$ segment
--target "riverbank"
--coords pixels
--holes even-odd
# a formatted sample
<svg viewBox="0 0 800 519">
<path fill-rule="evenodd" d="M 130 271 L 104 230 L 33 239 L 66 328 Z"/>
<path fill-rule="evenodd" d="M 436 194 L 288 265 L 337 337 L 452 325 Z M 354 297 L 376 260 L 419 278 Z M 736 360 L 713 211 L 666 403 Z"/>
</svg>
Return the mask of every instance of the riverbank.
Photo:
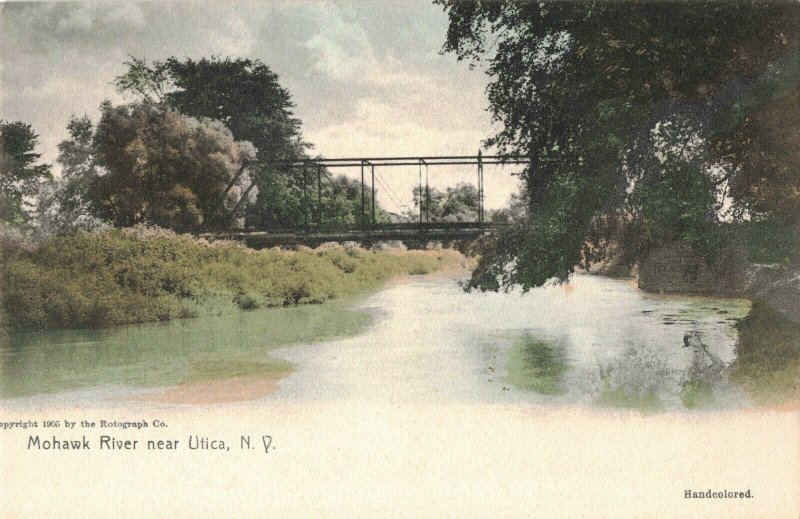
<svg viewBox="0 0 800 519">
<path fill-rule="evenodd" d="M 12 329 L 45 329 L 94 328 L 228 313 L 265 307 L 320 303 L 376 289 L 392 277 L 413 274 L 426 274 L 440 270 L 458 268 L 466 262 L 464 256 L 453 250 L 407 251 L 398 249 L 374 251 L 330 245 L 313 249 L 256 251 L 232 242 L 209 242 L 189 236 L 151 229 L 125 229 L 52 238 L 35 247 L 19 247 L 5 251 L 1 277 L 3 309 L 7 326 Z"/>
<path fill-rule="evenodd" d="M 800 409 L 800 324 L 791 320 L 763 300 L 755 301 L 748 316 L 738 323 L 739 337 L 736 349 L 737 357 L 732 366 L 731 378 L 745 388 L 759 405 L 790 405 Z"/>
</svg>

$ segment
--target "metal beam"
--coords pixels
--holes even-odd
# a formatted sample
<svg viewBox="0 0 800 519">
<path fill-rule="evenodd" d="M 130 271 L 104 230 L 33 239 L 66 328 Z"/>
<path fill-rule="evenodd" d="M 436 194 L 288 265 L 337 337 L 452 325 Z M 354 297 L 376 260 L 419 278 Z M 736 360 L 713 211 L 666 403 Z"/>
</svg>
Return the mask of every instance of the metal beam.
<svg viewBox="0 0 800 519">
<path fill-rule="evenodd" d="M 317 202 L 318 206 L 317 215 L 317 222 L 318 226 L 322 224 L 322 190 L 321 183 L 322 171 L 322 166 L 317 166 Z"/>
<path fill-rule="evenodd" d="M 310 164 L 319 165 L 329 168 L 348 167 L 356 167 L 365 164 L 380 166 L 409 166 L 418 165 L 421 161 L 427 164 L 444 166 L 451 165 L 474 165 L 478 163 L 478 156 L 429 156 L 427 157 L 386 157 L 354 158 L 308 159 L 293 161 L 268 161 L 263 163 L 269 165 L 293 168 L 306 166 Z M 516 156 L 486 155 L 481 158 L 483 165 L 526 164 L 530 162 L 529 158 Z"/>
<path fill-rule="evenodd" d="M 365 197 L 364 174 L 364 164 L 362 161 L 361 166 L 361 211 L 359 224 L 363 226 L 364 222 L 365 214 Z"/>
</svg>

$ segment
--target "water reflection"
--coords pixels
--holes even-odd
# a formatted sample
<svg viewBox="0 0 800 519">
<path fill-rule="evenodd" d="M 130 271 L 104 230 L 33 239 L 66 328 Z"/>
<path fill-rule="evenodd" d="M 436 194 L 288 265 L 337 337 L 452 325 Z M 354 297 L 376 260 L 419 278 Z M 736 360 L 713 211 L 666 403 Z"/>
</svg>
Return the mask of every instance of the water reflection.
<svg viewBox="0 0 800 519">
<path fill-rule="evenodd" d="M 520 388 L 546 395 L 560 394 L 565 392 L 563 385 L 563 376 L 567 369 L 567 365 L 563 348 L 557 344 L 553 344 L 526 333 L 514 343 L 509 354 L 508 371 L 508 378 L 511 383 Z"/>
<path fill-rule="evenodd" d="M 232 376 L 288 373 L 291 366 L 296 368 L 267 400 L 303 401 L 341 399 L 356 402 L 363 399 L 393 402 L 466 402 L 533 403 L 547 405 L 597 405 L 653 410 L 661 409 L 728 408 L 750 405 L 745 395 L 728 381 L 727 366 L 734 360 L 737 335 L 733 324 L 750 310 L 747 302 L 698 298 L 649 296 L 628 283 L 592 276 L 574 276 L 569 287 L 551 286 L 520 293 L 465 294 L 453 280 L 420 277 L 373 294 L 359 305 L 345 303 L 239 313 L 235 315 L 97 331 L 52 332 L 14 336 L 0 358 L 0 395 L 4 398 L 53 393 L 56 400 L 67 390 L 84 389 L 83 401 L 102 402 L 112 387 L 123 393 L 131 388 L 160 387 Z"/>
<path fill-rule="evenodd" d="M 347 303 L 249 311 L 230 315 L 119 327 L 100 330 L 74 330 L 31 333 L 12 333 L 0 351 L 0 398 L 11 398 L 96 388 L 114 389 L 168 387 L 184 383 L 247 375 L 273 375 L 287 372 L 291 367 L 289 363 L 270 356 L 269 352 L 281 345 L 312 342 L 357 333 L 369 324 L 369 315 L 350 309 Z"/>
<path fill-rule="evenodd" d="M 665 340 L 656 327 L 646 327 L 654 336 L 642 341 L 643 334 L 637 333 L 638 339 L 622 338 L 621 343 L 601 349 L 586 348 L 593 338 L 574 331 L 560 335 L 550 332 L 538 337 L 527 331 L 512 345 L 509 356 L 509 381 L 519 388 L 544 395 L 567 394 L 578 400 L 604 406 L 637 409 L 647 411 L 678 408 L 695 409 L 718 407 L 735 407 L 748 404 L 747 398 L 727 377 L 736 339 L 733 324 L 746 313 L 747 303 L 739 301 L 687 301 L 685 308 L 677 309 L 670 307 L 679 300 L 655 300 L 670 305 L 665 308 L 642 310 L 641 315 L 660 318 L 662 326 L 682 326 L 685 331 L 680 341 L 673 339 Z M 738 316 L 720 320 L 715 315 L 721 312 Z M 614 328 L 627 330 L 626 326 L 618 325 Z M 730 359 L 726 362 L 720 356 Z"/>
</svg>

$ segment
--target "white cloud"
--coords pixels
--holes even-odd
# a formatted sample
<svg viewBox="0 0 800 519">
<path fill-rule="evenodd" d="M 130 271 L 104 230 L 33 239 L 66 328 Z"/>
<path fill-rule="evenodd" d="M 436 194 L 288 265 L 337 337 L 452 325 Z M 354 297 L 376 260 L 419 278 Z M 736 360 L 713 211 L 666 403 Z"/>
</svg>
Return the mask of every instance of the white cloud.
<svg viewBox="0 0 800 519">
<path fill-rule="evenodd" d="M 375 55 L 374 49 L 366 30 L 358 21 L 349 21 L 344 18 L 340 10 L 328 4 L 315 4 L 315 14 L 325 20 L 318 32 L 305 42 L 304 46 L 312 52 L 315 57 L 314 69 L 337 80 L 360 81 L 360 76 L 377 67 L 379 63 Z"/>
<path fill-rule="evenodd" d="M 0 118 L 27 121 L 39 132 L 46 161 L 55 161 L 58 141 L 66 137 L 65 125 L 70 115 L 97 117 L 99 103 L 105 98 L 120 99 L 111 82 L 123 70 L 128 54 L 152 60 L 173 56 L 198 58 L 215 54 L 260 59 L 272 68 L 292 94 L 308 140 L 315 144 L 315 150 L 329 157 L 363 155 L 475 154 L 481 141 L 491 134 L 489 115 L 484 111 L 486 77 L 479 71 L 471 71 L 452 56 L 437 54 L 445 37 L 447 20 L 439 7 L 423 3 L 396 2 L 328 3 L 296 1 L 292 2 L 217 2 L 71 3 L 4 5 L 0 12 Z M 410 193 L 408 185 L 396 190 Z M 487 196 L 493 196 L 487 185 Z"/>
<path fill-rule="evenodd" d="M 57 21 L 56 29 L 57 33 L 81 33 L 90 34 L 94 32 L 120 28 L 127 30 L 142 28 L 146 22 L 145 16 L 140 7 L 133 3 L 125 2 L 117 2 L 112 4 L 104 3 L 74 4 L 66 14 Z"/>
</svg>

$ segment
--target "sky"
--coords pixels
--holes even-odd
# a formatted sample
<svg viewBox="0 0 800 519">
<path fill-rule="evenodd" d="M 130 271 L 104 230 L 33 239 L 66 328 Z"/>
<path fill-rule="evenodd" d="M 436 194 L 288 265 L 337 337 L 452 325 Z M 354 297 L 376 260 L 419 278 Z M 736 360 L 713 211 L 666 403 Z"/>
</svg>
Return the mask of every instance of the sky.
<svg viewBox="0 0 800 519">
<path fill-rule="evenodd" d="M 55 162 L 58 142 L 66 137 L 65 124 L 71 116 L 88 115 L 96 121 L 102 99 L 126 102 L 115 90 L 112 79 L 126 70 L 124 63 L 130 56 L 160 61 L 170 56 L 197 58 L 215 55 L 259 59 L 278 74 L 280 83 L 292 94 L 305 139 L 314 145 L 314 152 L 328 157 L 377 156 L 475 155 L 483 140 L 493 133 L 485 92 L 489 78 L 481 68 L 471 69 L 452 54 L 441 54 L 448 22 L 442 8 L 428 1 L 382 0 L 351 2 L 298 0 L 271 2 L 182 2 L 0 3 L 0 119 L 31 123 L 38 134 L 45 161 Z M 385 189 L 379 189 L 379 201 L 391 211 L 408 204 L 418 171 L 412 168 L 379 172 Z M 504 205 L 518 184 L 510 168 L 486 169 L 486 207 L 493 208 Z M 474 181 L 477 172 L 465 167 L 454 170 L 429 170 L 431 185 L 442 188 L 460 181 Z"/>
</svg>

